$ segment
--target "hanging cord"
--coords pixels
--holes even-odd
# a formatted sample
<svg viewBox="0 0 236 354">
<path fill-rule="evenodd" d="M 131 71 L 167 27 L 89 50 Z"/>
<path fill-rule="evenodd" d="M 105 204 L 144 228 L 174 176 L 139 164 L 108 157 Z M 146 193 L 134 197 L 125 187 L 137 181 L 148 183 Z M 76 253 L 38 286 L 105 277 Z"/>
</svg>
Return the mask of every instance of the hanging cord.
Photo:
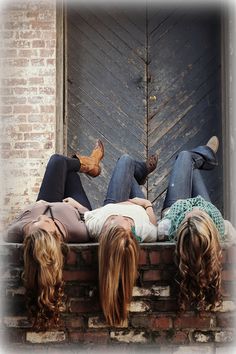
<svg viewBox="0 0 236 354">
<path fill-rule="evenodd" d="M 78 211 L 80 210 L 77 209 L 80 216 L 81 221 L 85 222 L 84 215 L 85 214 Z"/>
<path fill-rule="evenodd" d="M 52 209 L 50 205 L 48 205 L 45 210 L 43 214 L 44 216 L 48 211 L 49 209 L 50 216 L 54 223 L 59 233 L 63 238 L 63 240 L 65 236 L 58 224 L 56 222 L 53 215 Z"/>
</svg>

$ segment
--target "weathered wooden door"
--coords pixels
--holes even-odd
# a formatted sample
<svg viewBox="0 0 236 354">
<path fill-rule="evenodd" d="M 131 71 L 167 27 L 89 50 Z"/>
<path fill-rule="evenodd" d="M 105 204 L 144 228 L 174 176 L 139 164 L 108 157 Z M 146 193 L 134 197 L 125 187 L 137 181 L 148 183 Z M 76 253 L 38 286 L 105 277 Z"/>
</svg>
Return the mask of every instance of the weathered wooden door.
<svg viewBox="0 0 236 354">
<path fill-rule="evenodd" d="M 86 7 L 83 3 L 82 7 L 71 5 L 67 12 L 67 72 L 68 94 L 67 101 L 68 123 L 68 152 L 78 150 L 86 154 L 90 152 L 97 137 L 105 142 L 105 157 L 103 161 L 103 172 L 98 178 L 92 179 L 82 176 L 85 187 L 94 208 L 102 204 L 113 166 L 121 153 L 128 153 L 138 159 L 146 159 L 149 153 L 159 153 L 158 169 L 150 177 L 147 184 L 148 196 L 154 203 L 159 216 L 164 197 L 170 172 L 178 152 L 206 142 L 211 135 L 216 134 L 221 138 L 220 69 L 220 21 L 217 13 L 169 9 L 161 9 L 152 5 L 135 8 L 110 8 Z M 213 172 L 203 172 L 204 178 L 209 187 L 213 202 L 222 210 L 222 162 L 220 150 L 219 155 L 220 166 Z"/>
</svg>

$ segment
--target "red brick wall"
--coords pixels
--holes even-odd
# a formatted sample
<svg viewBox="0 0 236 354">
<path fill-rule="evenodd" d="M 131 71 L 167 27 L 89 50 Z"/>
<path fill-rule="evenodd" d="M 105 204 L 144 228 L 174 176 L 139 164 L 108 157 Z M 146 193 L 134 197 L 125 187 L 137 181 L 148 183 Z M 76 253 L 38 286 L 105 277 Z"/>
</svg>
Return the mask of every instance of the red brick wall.
<svg viewBox="0 0 236 354">
<path fill-rule="evenodd" d="M 2 65 L 0 91 L 1 101 L 0 138 L 1 162 L 1 184 L 4 188 L 1 193 L 2 219 L 0 224 L 4 227 L 25 205 L 35 200 L 48 157 L 55 151 L 55 107 L 56 75 L 56 16 L 55 1 L 26 1 L 5 1 L 2 5 L 0 26 L 1 30 L 0 53 Z"/>
<path fill-rule="evenodd" d="M 224 245 L 223 282 L 224 303 L 220 311 L 211 313 L 207 312 L 196 315 L 193 311 L 189 311 L 179 317 L 177 310 L 177 289 L 174 281 L 176 269 L 173 262 L 174 244 L 142 244 L 139 265 L 139 271 L 140 277 L 133 292 L 133 298 L 130 309 L 129 320 L 123 327 L 113 328 L 106 325 L 103 317 L 98 298 L 97 269 L 97 244 L 79 245 L 71 245 L 64 269 L 64 278 L 66 282 L 66 291 L 67 297 L 66 306 L 67 310 L 63 316 L 60 327 L 49 332 L 37 333 L 31 329 L 31 325 L 27 319 L 24 298 L 24 290 L 20 278 L 23 264 L 22 259 L 22 245 L 7 244 L 2 247 L 3 273 L 2 281 L 3 317 L 1 331 L 6 340 L 17 343 L 48 342 L 46 341 L 65 343 L 82 343 L 87 344 L 93 342 L 101 344 L 129 343 L 141 343 L 148 346 L 155 345 L 201 345 L 205 342 L 213 348 L 224 343 L 232 343 L 235 335 L 234 322 L 236 314 L 236 306 L 234 292 L 236 281 L 235 273 L 236 257 L 236 246 L 229 248 Z"/>
</svg>

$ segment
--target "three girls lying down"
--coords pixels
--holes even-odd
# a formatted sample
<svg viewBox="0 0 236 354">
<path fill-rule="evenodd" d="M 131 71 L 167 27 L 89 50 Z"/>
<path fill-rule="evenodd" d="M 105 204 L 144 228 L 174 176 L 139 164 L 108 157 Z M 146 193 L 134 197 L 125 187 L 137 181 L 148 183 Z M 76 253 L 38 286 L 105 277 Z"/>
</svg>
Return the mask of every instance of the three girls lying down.
<svg viewBox="0 0 236 354">
<path fill-rule="evenodd" d="M 81 156 L 78 152 L 71 158 L 56 154 L 51 157 L 48 163 L 36 203 L 24 211 L 10 226 L 5 239 L 9 242 L 23 242 L 24 252 L 24 266 L 23 277 L 29 312 L 34 319 L 34 326 L 45 328 L 58 324 L 60 313 L 65 309 L 62 271 L 65 253 L 65 244 L 70 242 L 79 243 L 94 240 L 99 241 L 99 290 L 101 306 L 107 323 L 113 326 L 119 325 L 127 319 L 129 305 L 131 301 L 133 287 L 137 278 L 137 273 L 140 242 L 155 242 L 164 238 L 176 243 L 176 262 L 179 274 L 179 306 L 183 311 L 190 305 L 199 310 L 212 310 L 221 303 L 221 261 L 222 255 L 220 241 L 236 241 L 236 232 L 230 222 L 224 220 L 220 212 L 210 201 L 209 195 L 200 173 L 200 169 L 212 169 L 217 165 L 216 154 L 219 145 L 217 137 L 212 137 L 205 146 L 200 146 L 190 151 L 182 151 L 175 161 L 171 175 L 163 207 L 163 217 L 158 224 L 150 201 L 144 197 L 141 187 L 145 182 L 147 177 L 156 167 L 158 159 L 156 155 L 150 156 L 146 162 L 137 161 L 126 154 L 119 158 L 112 173 L 103 207 L 91 211 L 91 206 L 81 182 L 79 173 L 85 173 L 93 177 L 98 176 L 101 171 L 100 162 L 104 156 L 104 147 L 102 142 L 98 140 L 90 156 Z"/>
</svg>

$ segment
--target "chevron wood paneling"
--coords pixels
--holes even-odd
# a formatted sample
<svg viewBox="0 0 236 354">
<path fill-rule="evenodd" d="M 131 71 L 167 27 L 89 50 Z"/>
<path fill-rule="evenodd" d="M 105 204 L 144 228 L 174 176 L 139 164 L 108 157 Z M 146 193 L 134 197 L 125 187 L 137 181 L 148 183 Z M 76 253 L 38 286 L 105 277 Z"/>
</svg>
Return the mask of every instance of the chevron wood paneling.
<svg viewBox="0 0 236 354">
<path fill-rule="evenodd" d="M 151 80 L 148 86 L 148 97 L 153 98 L 148 100 L 148 148 L 158 152 L 160 157 L 158 167 L 154 175 L 150 176 L 148 184 L 150 198 L 155 201 L 156 210 L 159 214 L 164 199 L 169 177 L 175 158 L 179 151 L 191 148 L 205 143 L 211 135 L 216 134 L 221 138 L 220 75 L 220 33 L 219 22 L 216 14 L 205 12 L 182 11 L 164 10 L 151 17 L 148 26 L 150 52 L 149 59 L 148 74 Z M 212 200 L 222 211 L 222 166 L 221 151 L 219 151 L 219 167 L 212 171 L 203 171 L 203 177 L 209 188 Z"/>
<path fill-rule="evenodd" d="M 82 9 L 74 8 L 70 9 L 67 16 L 68 30 L 68 143 L 68 150 L 80 150 L 84 153 L 89 153 L 96 139 L 101 138 L 105 144 L 106 153 L 103 163 L 103 172 L 98 178 L 91 180 L 83 177 L 85 188 L 94 207 L 100 206 L 104 198 L 110 176 L 115 162 L 122 153 L 129 153 L 136 158 L 145 159 L 147 149 L 145 116 L 146 108 L 146 85 L 144 81 L 145 73 L 146 38 L 145 31 L 145 19 L 142 14 L 133 12 L 128 18 L 119 11 L 114 11 L 114 8 L 101 11 L 93 7 L 83 7 Z M 139 26 L 134 22 L 139 21 Z"/>
<path fill-rule="evenodd" d="M 159 216 L 165 193 L 169 176 L 175 157 L 179 151 L 204 143 L 213 133 L 221 137 L 220 96 L 220 31 L 218 18 L 215 13 L 186 11 L 173 9 L 160 9 L 152 5 L 136 8 L 98 8 L 84 5 L 83 7 L 71 6 L 67 12 L 67 24 L 68 100 L 67 104 L 68 116 L 68 153 L 77 149 L 85 154 L 89 153 L 96 139 L 101 138 L 105 144 L 106 153 L 103 163 L 103 172 L 98 178 L 92 179 L 83 176 L 83 182 L 93 206 L 96 207 L 102 204 L 112 170 L 116 160 L 123 153 L 129 153 L 137 159 L 146 159 L 147 155 L 155 152 L 159 154 L 158 168 L 148 179 L 148 197 L 154 202 L 156 211 Z M 222 210 L 222 160 L 220 151 L 219 168 L 212 172 L 204 172 L 204 178 L 209 186 L 212 198 L 218 207 Z"/>
</svg>

